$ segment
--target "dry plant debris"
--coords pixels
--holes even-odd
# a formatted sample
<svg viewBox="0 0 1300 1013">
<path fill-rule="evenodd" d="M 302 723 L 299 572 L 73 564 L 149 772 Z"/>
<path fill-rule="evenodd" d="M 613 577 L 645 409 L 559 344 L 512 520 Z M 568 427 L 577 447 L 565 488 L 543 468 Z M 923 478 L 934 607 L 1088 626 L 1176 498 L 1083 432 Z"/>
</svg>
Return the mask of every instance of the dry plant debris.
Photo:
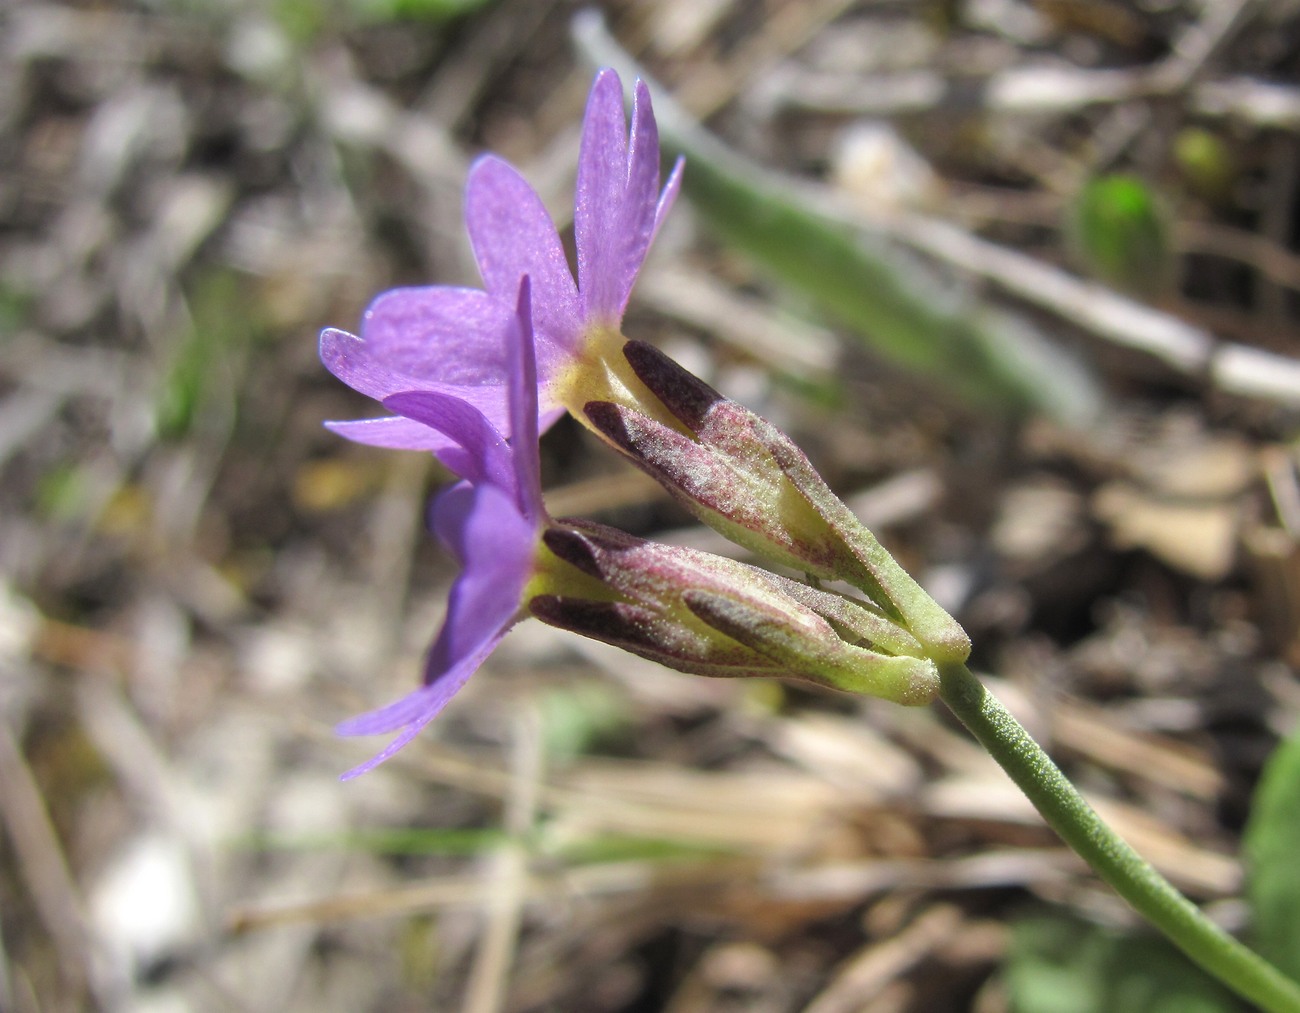
<svg viewBox="0 0 1300 1013">
<path fill-rule="evenodd" d="M 421 530 L 431 466 L 342 444 L 319 427 L 359 406 L 315 361 L 317 328 L 356 319 L 373 293 L 398 284 L 475 282 L 461 226 L 460 189 L 468 160 L 489 147 L 514 161 L 562 215 L 588 74 L 570 52 L 568 3 L 497 0 L 449 19 L 378 16 L 360 3 L 18 2 L 0 14 L 0 947 L 0 1009 L 727 1011 L 1006 1009 L 998 974 L 1010 920 L 1035 896 L 1116 926 L 1128 915 L 1058 844 L 978 749 L 942 719 L 785 686 L 694 681 L 542 628 L 520 629 L 430 733 L 383 769 L 345 787 L 335 780 L 367 747 L 334 739 L 331 724 L 406 689 L 443 603 L 449 571 Z M 1297 442 L 1300 17 L 1284 3 L 1123 4 L 612 0 L 603 7 L 614 36 L 734 149 L 888 225 L 900 241 L 1083 355 L 1103 377 L 1110 407 L 1092 429 L 1006 423 L 954 407 L 938 388 L 872 361 L 682 214 L 662 236 L 627 325 L 798 436 L 827 476 L 961 617 L 1004 695 L 1119 828 L 1180 886 L 1234 919 L 1240 831 L 1261 762 L 1300 712 L 1300 446 Z M 1157 186 L 1176 221 L 1177 284 L 1147 304 L 1077 279 L 1060 233 L 1061 210 L 1082 179 L 1121 168 Z M 642 480 L 562 426 L 542 445 L 555 513 L 601 513 L 661 538 L 717 547 Z"/>
</svg>

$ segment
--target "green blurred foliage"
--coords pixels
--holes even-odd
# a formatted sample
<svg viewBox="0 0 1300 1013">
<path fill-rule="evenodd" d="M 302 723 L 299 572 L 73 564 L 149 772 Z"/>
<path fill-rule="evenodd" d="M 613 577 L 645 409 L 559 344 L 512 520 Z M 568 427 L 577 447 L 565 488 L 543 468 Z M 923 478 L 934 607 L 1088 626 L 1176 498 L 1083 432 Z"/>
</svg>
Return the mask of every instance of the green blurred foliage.
<svg viewBox="0 0 1300 1013">
<path fill-rule="evenodd" d="M 28 319 L 35 300 L 34 294 L 13 288 L 0 281 L 0 337 L 6 337 L 24 325 Z"/>
<path fill-rule="evenodd" d="M 472 857 L 490 852 L 511 841 L 507 832 L 496 828 L 393 828 L 363 831 L 345 831 L 317 834 L 257 834 L 232 842 L 237 849 L 260 852 L 361 852 L 398 857 L 440 856 L 445 857 Z M 574 866 L 631 861 L 671 861 L 720 858 L 736 854 L 732 850 L 704 842 L 616 833 L 595 833 L 579 836 L 559 836 L 544 822 L 521 839 L 531 853 Z"/>
<path fill-rule="evenodd" d="M 417 915 L 406 919 L 400 931 L 398 946 L 402 969 L 402 979 L 406 987 L 426 998 L 437 983 L 440 966 L 444 958 L 441 943 L 444 934 L 439 931 L 439 919 L 435 916 L 421 916 Z"/>
<path fill-rule="evenodd" d="M 233 426 L 238 402 L 238 384 L 249 345 L 267 335 L 257 312 L 259 303 L 248 279 L 229 271 L 219 270 L 202 275 L 191 288 L 189 327 L 177 337 L 157 392 L 154 409 L 155 424 L 162 440 L 179 440 L 199 430 L 228 432 Z"/>
<path fill-rule="evenodd" d="M 562 764 L 590 751 L 601 742 L 614 737 L 631 723 L 633 714 L 627 699 L 615 688 L 606 684 L 590 682 L 553 690 L 541 695 L 539 702 L 547 760 Z"/>
<path fill-rule="evenodd" d="M 1022 919 L 1014 926 L 1010 950 L 1003 970 L 1012 1013 L 1236 1013 L 1244 1008 L 1233 996 L 1162 938 L 1112 932 L 1066 916 L 1038 915 Z"/>
<path fill-rule="evenodd" d="M 876 354 L 947 389 L 971 405 L 993 413 L 1015 416 L 1041 413 L 1068 425 L 1086 426 L 1100 414 L 1102 400 L 1099 387 L 1089 369 L 1021 321 L 982 302 L 965 288 L 939 279 L 927 266 L 885 237 L 831 218 L 795 186 L 758 168 L 684 121 L 668 100 L 661 100 L 660 132 L 666 156 L 684 153 L 687 163 L 682 185 L 698 215 L 726 241 L 750 258 L 794 297 L 805 300 L 820 315 L 844 326 Z"/>
<path fill-rule="evenodd" d="M 88 496 L 88 485 L 85 473 L 81 466 L 71 463 L 65 463 L 54 467 L 42 474 L 37 484 L 34 504 L 37 515 L 45 519 L 66 522 L 80 519 L 85 515 Z"/>
<path fill-rule="evenodd" d="M 1251 817 L 1244 836 L 1244 855 L 1248 871 L 1247 894 L 1252 909 L 1255 943 L 1260 953 L 1293 978 L 1300 979 L 1300 731 L 1281 744 L 1268 761 L 1254 798 Z"/>
<path fill-rule="evenodd" d="M 728 849 L 690 841 L 614 834 L 602 834 L 567 842 L 549 849 L 546 853 L 562 859 L 572 866 L 628 862 L 670 862 L 710 860 L 734 856 L 734 852 Z"/>
<path fill-rule="evenodd" d="M 1171 228 L 1168 213 L 1159 195 L 1143 179 L 1127 174 L 1115 174 L 1094 178 L 1085 183 L 1066 208 L 1065 240 L 1076 262 L 1085 273 L 1122 291 L 1145 297 L 1154 297 L 1168 290 L 1174 277 L 1174 259 L 1171 243 Z"/>
<path fill-rule="evenodd" d="M 507 835 L 499 829 L 425 828 L 394 828 L 330 833 L 285 835 L 259 834 L 233 842 L 237 848 L 253 851 L 285 851 L 298 852 L 346 851 L 365 852 L 394 856 L 474 856 L 485 852 L 507 841 Z"/>
<path fill-rule="evenodd" d="M 289 36 L 300 43 L 307 42 L 327 32 L 342 31 L 362 25 L 401 21 L 440 24 L 471 14 L 487 6 L 493 0 L 327 0 L 275 0 L 272 10 L 275 19 Z"/>
<path fill-rule="evenodd" d="M 349 0 L 349 5 L 360 17 L 375 20 L 387 20 L 406 19 L 437 22 L 453 19 L 473 13 L 488 5 L 492 0 Z"/>
<path fill-rule="evenodd" d="M 1225 204 L 1229 202 L 1239 173 L 1237 161 L 1227 143 L 1215 133 L 1201 127 L 1186 127 L 1178 133 L 1173 143 L 1173 157 L 1190 192 L 1213 204 Z"/>
<path fill-rule="evenodd" d="M 219 30 L 249 16 L 264 16 L 280 28 L 295 46 L 304 46 L 324 37 L 343 33 L 367 26 L 395 22 L 409 22 L 427 25 L 442 25 L 489 7 L 495 0 L 271 0 L 264 4 L 251 4 L 244 0 L 145 0 L 157 9 L 171 15 L 203 23 L 211 30 Z"/>
</svg>

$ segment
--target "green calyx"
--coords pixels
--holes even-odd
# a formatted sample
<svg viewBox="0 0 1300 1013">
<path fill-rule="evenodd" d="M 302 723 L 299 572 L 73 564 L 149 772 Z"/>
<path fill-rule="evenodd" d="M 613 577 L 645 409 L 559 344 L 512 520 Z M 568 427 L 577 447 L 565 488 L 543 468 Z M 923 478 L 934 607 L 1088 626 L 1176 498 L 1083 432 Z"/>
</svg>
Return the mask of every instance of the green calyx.
<svg viewBox="0 0 1300 1013">
<path fill-rule="evenodd" d="M 584 405 L 584 418 L 599 434 L 650 474 L 700 520 L 724 536 L 776 565 L 792 567 L 819 579 L 845 581 L 866 595 L 886 620 L 907 631 L 915 645 L 898 651 L 942 663 L 964 661 L 971 647 L 964 630 L 913 580 L 829 487 L 790 438 L 756 414 L 726 398 L 649 345 L 628 340 L 621 351 L 634 375 L 656 401 L 652 406 L 593 401 Z M 671 427 L 658 420 L 667 414 L 677 423 Z"/>
</svg>

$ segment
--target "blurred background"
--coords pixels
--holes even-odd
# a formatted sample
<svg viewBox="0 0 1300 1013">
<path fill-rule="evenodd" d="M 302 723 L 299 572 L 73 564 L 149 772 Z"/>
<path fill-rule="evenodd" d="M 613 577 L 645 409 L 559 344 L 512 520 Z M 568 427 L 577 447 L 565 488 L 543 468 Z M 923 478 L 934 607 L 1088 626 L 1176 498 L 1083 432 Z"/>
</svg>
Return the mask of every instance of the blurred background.
<svg viewBox="0 0 1300 1013">
<path fill-rule="evenodd" d="M 1300 713 L 1300 332 L 1299 328 L 1300 4 L 1271 2 L 1012 0 L 617 0 L 582 18 L 568 0 L 172 0 L 60 3 L 11 0 L 0 22 L 0 1010 L 936 1011 L 1071 1010 L 1234 1009 L 1136 926 L 944 712 L 912 711 L 787 684 L 694 680 L 531 622 L 520 626 L 437 722 L 389 764 L 353 783 L 336 779 L 382 743 L 334 738 L 332 724 L 413 689 L 454 568 L 423 531 L 424 501 L 443 476 L 422 456 L 347 445 L 320 425 L 373 410 L 318 365 L 315 334 L 326 324 L 353 330 L 371 296 L 393 285 L 478 282 L 460 215 L 466 166 L 487 149 L 518 165 L 567 231 L 581 111 L 595 65 L 636 60 L 654 80 L 667 153 L 687 151 L 686 189 L 639 282 L 625 326 L 795 435 L 831 483 L 972 633 L 975 665 L 1124 835 L 1224 924 L 1244 932 L 1253 921 L 1240 852 L 1262 766 Z M 597 517 L 643 535 L 730 551 L 567 421 L 542 442 L 551 513 Z"/>
</svg>

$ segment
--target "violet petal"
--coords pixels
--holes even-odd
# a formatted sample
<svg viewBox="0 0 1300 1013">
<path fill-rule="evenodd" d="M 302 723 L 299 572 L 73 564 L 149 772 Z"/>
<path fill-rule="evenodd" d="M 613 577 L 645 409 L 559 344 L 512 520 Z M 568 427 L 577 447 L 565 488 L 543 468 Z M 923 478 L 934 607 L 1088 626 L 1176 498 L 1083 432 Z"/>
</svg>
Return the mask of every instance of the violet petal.
<svg viewBox="0 0 1300 1013">
<path fill-rule="evenodd" d="M 517 491 L 511 452 L 504 438 L 475 407 L 464 400 L 448 394 L 426 391 L 409 391 L 386 398 L 383 403 L 388 409 L 440 432 L 454 442 L 454 446 L 437 451 L 438 458 L 459 477 L 474 483 L 489 482 L 515 495 Z"/>
<path fill-rule="evenodd" d="M 462 562 L 463 570 L 451 590 L 446 619 L 431 649 L 426 674 L 426 683 L 435 680 L 440 672 L 451 667 L 488 637 L 505 628 L 519 612 L 524 587 L 532 573 L 538 536 L 535 524 L 519 513 L 514 497 L 490 485 L 474 489 L 474 502 L 458 532 L 435 517 L 435 524 Z"/>
<path fill-rule="evenodd" d="M 575 350 L 581 333 L 577 291 L 558 233 L 539 197 L 514 168 L 495 156 L 482 156 L 471 169 L 466 191 L 466 223 L 483 280 L 490 294 L 508 308 L 514 305 L 521 276 L 530 275 L 535 299 L 534 324 L 541 336 L 569 351 Z"/>
<path fill-rule="evenodd" d="M 460 532 L 464 529 L 467 519 L 474 507 L 475 487 L 463 480 L 441 491 L 429 501 L 426 518 L 427 526 L 447 551 L 456 559 L 457 563 L 463 565 L 461 538 Z"/>
<path fill-rule="evenodd" d="M 622 85 L 617 73 L 609 68 L 599 72 L 592 87 L 585 112 L 577 173 L 574 219 L 579 278 L 584 318 L 617 319 L 621 314 L 617 279 L 610 269 L 620 237 L 617 232 L 620 211 L 626 190 L 627 158 L 627 130 L 623 107 Z"/>
<path fill-rule="evenodd" d="M 452 441 L 441 433 L 413 420 L 401 417 L 382 417 L 373 419 L 328 421 L 323 424 L 333 432 L 353 442 L 390 449 L 427 451 L 436 453 L 445 448 L 453 445 Z"/>
<path fill-rule="evenodd" d="M 656 238 L 667 215 L 671 210 L 680 191 L 685 164 L 684 156 L 679 156 L 674 165 L 659 197 L 655 212 L 654 222 L 651 237 L 651 243 Z"/>
<path fill-rule="evenodd" d="M 505 429 L 508 422 L 505 387 L 502 380 L 505 370 L 503 336 L 507 318 L 502 315 L 494 337 L 494 358 L 477 366 L 467 359 L 455 368 L 448 367 L 444 379 L 419 376 L 393 368 L 391 362 L 378 353 L 373 343 L 336 329 L 326 329 L 321 333 L 319 353 L 322 361 L 331 372 L 355 390 L 379 401 L 395 394 L 412 391 L 437 391 L 470 403 L 483 412 L 496 428 Z M 444 445 L 445 441 L 437 440 L 434 445 Z"/>
<path fill-rule="evenodd" d="M 509 363 L 508 383 L 512 436 L 513 474 L 517 482 L 517 502 L 525 518 L 536 524 L 543 515 L 540 479 L 537 365 L 531 320 L 531 279 L 526 275 L 520 282 L 515 316 L 507 329 L 507 351 Z"/>
<path fill-rule="evenodd" d="M 319 355 L 322 362 L 330 372 L 356 391 L 378 400 L 390 394 L 418 386 L 414 379 L 376 358 L 371 349 L 361 338 L 334 328 L 327 328 L 321 332 L 319 340 Z"/>
<path fill-rule="evenodd" d="M 440 286 L 398 288 L 382 293 L 369 305 L 363 317 L 360 334 L 372 359 L 388 368 L 414 378 L 459 386 L 498 385 L 505 365 L 501 337 L 510 307 L 481 290 Z"/>
<path fill-rule="evenodd" d="M 637 80 L 636 84 L 626 188 L 618 217 L 612 225 L 618 238 L 616 249 L 612 250 L 608 270 L 611 276 L 609 284 L 617 299 L 614 309 L 617 319 L 621 319 L 634 283 L 646 255 L 655 230 L 659 180 L 659 152 L 658 133 L 653 114 L 649 91 L 644 81 Z"/>
<path fill-rule="evenodd" d="M 335 729 L 343 736 L 402 731 L 381 753 L 343 775 L 345 780 L 369 771 L 403 747 L 444 708 L 495 648 L 520 611 L 523 590 L 532 571 L 537 528 L 518 513 L 514 497 L 490 484 L 474 488 L 463 483 L 437 500 L 436 526 L 463 562 L 463 569 L 451 591 L 446 618 L 427 658 L 424 687 L 386 707 L 342 723 Z"/>
<path fill-rule="evenodd" d="M 415 738 L 424 727 L 436 717 L 495 648 L 504 635 L 504 628 L 481 643 L 475 651 L 461 658 L 458 664 L 442 673 L 440 678 L 386 707 L 341 723 L 335 729 L 338 734 L 348 736 L 379 734 L 400 730 L 400 734 L 378 754 L 342 775 L 341 780 L 349 780 L 369 771 L 388 759 Z"/>
</svg>

